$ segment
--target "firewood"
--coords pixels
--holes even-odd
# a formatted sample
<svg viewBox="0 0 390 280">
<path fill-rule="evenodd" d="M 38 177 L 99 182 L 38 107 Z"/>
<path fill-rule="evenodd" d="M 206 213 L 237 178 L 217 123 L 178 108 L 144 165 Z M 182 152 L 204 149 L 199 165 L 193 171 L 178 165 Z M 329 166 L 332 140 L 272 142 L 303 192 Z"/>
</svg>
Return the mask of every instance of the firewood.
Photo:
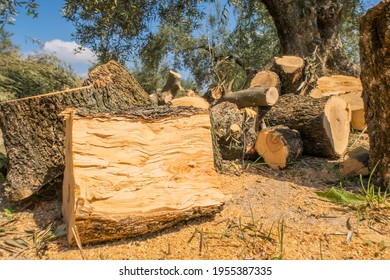
<svg viewBox="0 0 390 280">
<path fill-rule="evenodd" d="M 285 126 L 277 126 L 275 127 L 267 128 L 260 131 L 258 134 L 255 146 L 257 152 L 264 160 L 267 165 L 274 169 L 281 169 L 285 168 L 287 164 L 292 162 L 298 158 L 302 154 L 303 148 L 303 143 L 301 139 L 298 131 L 289 128 Z"/>
<path fill-rule="evenodd" d="M 250 86 L 250 88 L 262 86 L 269 87 L 274 87 L 278 89 L 278 93 L 281 90 L 280 85 L 280 81 L 279 77 L 275 72 L 268 70 L 264 70 L 259 72 L 258 72 L 251 81 Z"/>
<path fill-rule="evenodd" d="M 280 96 L 278 101 L 266 115 L 266 121 L 270 126 L 283 125 L 300 132 L 304 147 L 303 153 L 309 155 L 334 158 L 342 156 L 347 149 L 350 130 L 350 110 L 346 101 L 340 97 L 334 96 L 330 98 L 315 99 L 308 96 L 303 96 L 290 94 Z"/>
<path fill-rule="evenodd" d="M 220 211 L 224 200 L 224 194 L 219 190 L 220 184 L 219 177 L 214 167 L 210 119 L 208 111 L 189 107 L 176 108 L 161 106 L 152 108 L 140 107 L 125 111 L 99 110 L 66 110 L 63 114 L 66 119 L 66 163 L 63 186 L 63 214 L 68 233 L 67 237 L 69 244 L 76 244 L 71 229 L 76 228 L 82 244 L 103 242 L 109 240 L 146 234 L 164 229 L 181 221 L 203 216 L 211 216 Z"/>
<path fill-rule="evenodd" d="M 247 114 L 246 110 L 239 110 L 236 104 L 228 102 L 223 102 L 216 105 L 211 108 L 211 119 L 213 126 L 213 132 L 215 136 L 216 146 L 218 148 L 218 152 L 221 156 L 221 159 L 230 160 L 256 157 L 257 154 L 254 148 L 256 137 L 255 123 L 256 121 L 256 115 Z"/>
<path fill-rule="evenodd" d="M 317 81 L 317 86 L 310 92 L 310 96 L 314 98 L 320 98 L 333 95 L 338 95 L 345 94 L 351 92 L 357 91 L 361 93 L 362 89 L 362 85 L 360 79 L 354 77 L 342 75 L 334 75 L 330 76 L 326 76 L 320 77 Z"/>
<path fill-rule="evenodd" d="M 275 57 L 272 65 L 270 70 L 271 70 L 277 73 L 280 79 L 281 83 L 281 89 L 280 94 L 296 93 L 298 89 L 303 81 L 303 77 L 304 61 L 302 58 L 294 56 L 283 56 L 281 57 Z"/>
<path fill-rule="evenodd" d="M 273 106 L 277 102 L 279 95 L 278 90 L 274 87 L 256 87 L 234 92 L 227 92 L 218 100 L 217 104 L 224 102 L 230 102 L 236 104 L 240 108 L 250 107 L 267 106 Z"/>
<path fill-rule="evenodd" d="M 66 107 L 75 107 L 119 109 L 127 109 L 132 106 L 149 104 L 148 95 L 131 75 L 126 68 L 113 61 L 93 69 L 82 88 L 73 89 L 0 103 L 0 125 L 3 135 L 8 158 L 8 172 L 4 186 L 5 192 L 9 199 L 16 201 L 24 199 L 37 192 L 41 187 L 62 174 L 64 169 L 64 139 L 65 123 L 59 115 Z"/>
<path fill-rule="evenodd" d="M 368 163 L 369 161 L 369 151 L 366 149 L 362 147 L 358 147 L 348 153 L 348 158 L 341 163 L 340 166 L 340 171 L 342 175 L 347 176 L 357 176 L 362 175 L 364 176 L 369 175 Z"/>
</svg>

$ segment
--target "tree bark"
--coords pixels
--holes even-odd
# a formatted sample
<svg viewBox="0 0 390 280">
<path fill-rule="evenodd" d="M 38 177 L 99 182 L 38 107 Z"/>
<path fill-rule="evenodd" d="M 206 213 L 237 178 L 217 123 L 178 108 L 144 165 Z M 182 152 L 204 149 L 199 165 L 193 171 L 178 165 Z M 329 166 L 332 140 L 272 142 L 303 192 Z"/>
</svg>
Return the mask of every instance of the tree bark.
<svg viewBox="0 0 390 280">
<path fill-rule="evenodd" d="M 203 216 L 211 216 L 222 209 L 224 194 L 219 189 L 220 181 L 214 167 L 210 119 L 208 111 L 189 107 L 176 108 L 161 106 L 152 108 L 134 108 L 130 111 L 94 110 L 66 110 L 63 114 L 66 119 L 66 163 L 63 187 L 63 214 L 67 227 L 69 244 L 75 244 L 73 230 L 77 231 L 82 244 L 94 243 L 146 234 L 164 229 L 181 221 Z"/>
<path fill-rule="evenodd" d="M 258 134 L 255 146 L 256 150 L 260 156 L 262 156 L 265 162 L 269 166 L 274 169 L 281 169 L 285 168 L 287 164 L 292 162 L 298 158 L 302 154 L 303 148 L 303 143 L 301 139 L 298 131 L 289 128 L 285 126 L 277 126 L 275 127 L 267 128 L 260 131 Z"/>
<path fill-rule="evenodd" d="M 370 143 L 370 168 L 371 170 L 376 166 L 375 180 L 374 185 L 378 187 L 388 188 L 390 181 L 390 99 L 389 83 L 390 79 L 390 1 L 383 1 L 376 6 L 368 11 L 360 20 L 360 50 L 361 66 L 362 70 L 361 77 L 363 88 L 363 98 L 365 106 L 366 118 Z"/>
<path fill-rule="evenodd" d="M 304 146 L 303 153 L 309 155 L 334 158 L 337 158 L 343 155 L 347 148 L 348 144 L 350 129 L 350 111 L 346 101 L 337 96 L 329 98 L 315 99 L 305 96 L 288 94 L 280 97 L 278 101 L 266 115 L 266 123 L 272 126 L 283 125 L 296 130 L 300 133 Z"/>
<path fill-rule="evenodd" d="M 84 84 L 84 87 L 64 91 L 0 103 L 0 126 L 3 133 L 5 147 L 7 151 L 8 161 L 8 172 L 4 186 L 6 195 L 12 200 L 17 201 L 28 197 L 38 191 L 41 187 L 62 174 L 64 169 L 64 120 L 59 115 L 66 107 L 74 107 L 118 109 L 126 109 L 135 105 L 144 105 L 149 103 L 148 95 L 125 68 L 114 62 L 110 62 L 94 69 Z"/>
<path fill-rule="evenodd" d="M 215 144 L 218 155 L 217 164 L 220 170 L 222 166 L 221 159 L 228 160 L 242 159 L 251 157 L 255 154 L 257 154 L 254 148 L 257 135 L 255 129 L 256 116 L 247 116 L 245 110 L 239 110 L 236 104 L 228 102 L 223 102 L 211 108 L 211 116 L 212 128 L 216 145 Z"/>
<path fill-rule="evenodd" d="M 324 72 L 345 74 L 355 76 L 359 75 L 359 70 L 357 66 L 350 62 L 347 57 L 343 52 L 340 34 L 341 17 L 342 5 L 336 0 L 308 0 L 304 1 L 298 0 L 289 1 L 271 0 L 262 0 L 273 19 L 278 33 L 283 55 L 293 55 L 301 57 L 308 57 L 314 52 L 317 46 L 323 63 L 322 67 Z"/>
</svg>

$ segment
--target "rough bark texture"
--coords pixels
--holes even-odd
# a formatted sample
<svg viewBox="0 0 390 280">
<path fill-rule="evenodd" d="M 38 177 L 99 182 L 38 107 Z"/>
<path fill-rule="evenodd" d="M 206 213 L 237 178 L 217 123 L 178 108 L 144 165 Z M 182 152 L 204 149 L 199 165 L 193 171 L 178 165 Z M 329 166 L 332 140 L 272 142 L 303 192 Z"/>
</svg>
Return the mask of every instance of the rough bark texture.
<svg viewBox="0 0 390 280">
<path fill-rule="evenodd" d="M 240 159 L 247 157 L 251 157 L 255 152 L 254 147 L 257 135 L 255 129 L 256 116 L 247 116 L 246 110 L 239 110 L 236 104 L 228 102 L 223 102 L 211 108 L 211 118 L 213 127 L 213 131 L 221 159 L 229 160 Z M 222 166 L 219 162 L 217 165 Z"/>
<path fill-rule="evenodd" d="M 360 53 L 362 73 L 361 78 L 363 86 L 363 97 L 365 105 L 366 117 L 370 142 L 370 166 L 371 170 L 377 163 L 376 181 L 373 183 L 378 187 L 382 187 L 386 188 L 390 183 L 390 98 L 390 6 L 390 1 L 383 1 L 375 7 L 371 9 L 361 18 L 360 25 Z"/>
<path fill-rule="evenodd" d="M 238 108 L 254 107 L 263 106 L 273 106 L 277 102 L 279 95 L 278 90 L 273 87 L 256 87 L 234 92 L 227 92 L 218 100 L 217 104 L 224 102 L 230 102 L 236 104 Z"/>
<path fill-rule="evenodd" d="M 342 6 L 337 0 L 309 0 L 305 1 L 295 0 L 291 1 L 269 0 L 262 0 L 273 19 L 277 29 L 283 55 L 295 55 L 301 57 L 308 57 L 314 52 L 317 46 L 319 47 L 319 52 L 323 62 L 323 70 L 326 72 L 332 72 L 345 74 L 355 76 L 359 74 L 359 69 L 348 60 L 342 49 L 342 44 L 340 36 L 340 21 Z"/>
<path fill-rule="evenodd" d="M 8 174 L 4 185 L 6 194 L 11 200 L 20 200 L 26 198 L 36 192 L 44 185 L 63 173 L 64 167 L 64 135 L 65 123 L 59 115 L 66 107 L 75 107 L 117 109 L 127 109 L 131 106 L 138 105 L 144 105 L 149 103 L 148 95 L 125 68 L 114 62 L 110 62 L 94 69 L 82 88 L 74 89 L 1 103 L 0 108 L 0 125 L 3 135 L 8 158 Z"/>
<path fill-rule="evenodd" d="M 334 158 L 340 157 L 345 151 L 347 147 L 350 128 L 350 113 L 346 102 L 339 97 L 316 99 L 309 97 L 289 94 L 281 96 L 278 101 L 267 114 L 265 118 L 267 124 L 273 126 L 280 125 L 284 125 L 292 129 L 299 131 L 304 145 L 303 153 L 310 155 Z"/>
<path fill-rule="evenodd" d="M 267 128 L 260 131 L 257 137 L 255 148 L 259 155 L 262 156 L 267 165 L 274 169 L 281 169 L 285 168 L 287 164 L 292 162 L 296 160 L 302 153 L 303 149 L 303 143 L 301 139 L 298 131 L 289 128 L 285 126 L 277 126 L 275 127 Z"/>
<path fill-rule="evenodd" d="M 214 168 L 210 120 L 208 111 L 188 107 L 176 108 L 165 107 L 147 108 L 138 107 L 128 112 L 106 112 L 99 110 L 80 110 L 78 114 L 73 110 L 68 110 L 63 114 L 66 118 L 66 166 L 63 187 L 63 212 L 67 227 L 69 244 L 75 244 L 72 228 L 77 230 L 81 243 L 92 243 L 145 234 L 163 229 L 181 221 L 203 216 L 211 216 L 220 210 L 223 203 L 224 195 L 219 189 L 220 180 Z"/>
</svg>

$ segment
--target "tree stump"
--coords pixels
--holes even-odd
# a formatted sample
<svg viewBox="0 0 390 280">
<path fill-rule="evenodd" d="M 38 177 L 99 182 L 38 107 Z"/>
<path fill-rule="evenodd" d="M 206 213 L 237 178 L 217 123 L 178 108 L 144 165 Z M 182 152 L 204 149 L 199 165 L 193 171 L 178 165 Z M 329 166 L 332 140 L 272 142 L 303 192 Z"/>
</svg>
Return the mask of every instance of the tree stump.
<svg viewBox="0 0 390 280">
<path fill-rule="evenodd" d="M 389 88 L 390 74 L 390 1 L 383 1 L 376 6 L 370 9 L 360 20 L 360 40 L 361 78 L 363 86 L 363 99 L 365 104 L 366 118 L 370 143 L 370 169 L 377 165 L 375 176 L 374 186 L 386 188 L 390 185 L 390 150 L 389 146 L 390 140 L 390 92 Z"/>
<path fill-rule="evenodd" d="M 266 123 L 272 126 L 283 125 L 300 132 L 304 147 L 303 153 L 309 155 L 333 158 L 337 158 L 343 155 L 347 149 L 350 130 L 350 110 L 346 101 L 341 98 L 336 96 L 329 98 L 316 99 L 306 96 L 289 94 L 281 96 L 278 101 L 266 115 Z"/>
<path fill-rule="evenodd" d="M 273 65 L 271 70 L 277 73 L 280 79 L 281 83 L 281 89 L 280 94 L 296 93 L 298 89 L 303 81 L 303 71 L 305 64 L 303 59 L 299 57 L 295 56 L 283 56 L 281 57 L 275 57 Z"/>
<path fill-rule="evenodd" d="M 28 197 L 38 191 L 41 187 L 62 174 L 64 169 L 64 139 L 65 123 L 59 115 L 65 108 L 70 107 L 78 108 L 82 107 L 87 108 L 127 109 L 132 106 L 149 104 L 149 99 L 147 94 L 132 76 L 127 69 L 115 62 L 110 62 L 94 69 L 81 88 L 73 89 L 0 103 L 0 126 L 3 133 L 5 147 L 7 151 L 8 161 L 8 171 L 5 184 L 5 192 L 9 199 L 18 201 Z"/>
<path fill-rule="evenodd" d="M 258 134 L 255 146 L 256 150 L 260 156 L 262 156 L 265 162 L 269 166 L 274 169 L 281 169 L 285 168 L 287 164 L 292 162 L 296 160 L 302 153 L 303 149 L 303 143 L 300 136 L 299 132 L 291 129 L 285 126 L 277 126 L 275 127 L 267 128 L 260 131 Z"/>
<path fill-rule="evenodd" d="M 121 238 L 146 234 L 164 229 L 181 221 L 203 216 L 210 216 L 221 210 L 224 198 L 223 193 L 219 190 L 220 182 L 214 167 L 210 120 L 208 111 L 187 107 L 176 108 L 162 106 L 151 108 L 135 108 L 124 111 L 100 110 L 66 110 L 63 114 L 66 119 L 66 163 L 63 186 L 63 214 L 67 227 L 67 239 L 70 244 L 75 244 L 74 231 L 78 233 L 81 243 L 94 243 Z"/>
</svg>

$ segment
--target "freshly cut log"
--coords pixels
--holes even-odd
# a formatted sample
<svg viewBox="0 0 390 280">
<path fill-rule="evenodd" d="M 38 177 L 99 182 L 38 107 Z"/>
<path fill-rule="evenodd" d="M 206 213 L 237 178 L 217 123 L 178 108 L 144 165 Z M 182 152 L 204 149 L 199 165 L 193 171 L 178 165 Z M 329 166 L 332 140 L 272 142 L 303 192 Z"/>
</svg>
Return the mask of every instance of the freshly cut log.
<svg viewBox="0 0 390 280">
<path fill-rule="evenodd" d="M 390 74 L 390 1 L 381 1 L 378 5 L 368 10 L 366 14 L 360 19 L 360 40 L 359 44 L 360 48 L 361 74 L 361 78 L 363 86 L 363 98 L 365 103 L 367 128 L 369 136 L 370 146 L 370 170 L 377 166 L 374 176 L 373 184 L 384 189 L 388 188 L 390 184 L 390 116 L 390 92 L 389 88 Z"/>
<path fill-rule="evenodd" d="M 321 98 L 333 95 L 337 95 L 344 99 L 349 105 L 351 110 L 351 125 L 353 129 L 363 131 L 366 127 L 365 116 L 364 103 L 362 97 L 362 93 L 360 80 L 353 77 L 343 76 L 341 77 L 346 77 L 354 82 L 360 84 L 357 86 L 353 86 L 352 82 L 345 82 L 343 87 L 342 83 L 339 85 L 334 85 L 335 89 L 331 90 L 330 86 L 327 90 L 322 91 L 318 88 L 313 90 L 310 95 L 311 97 L 316 98 Z M 323 86 L 319 88 L 325 89 Z"/>
<path fill-rule="evenodd" d="M 266 115 L 266 123 L 272 126 L 283 125 L 300 132 L 304 147 L 303 153 L 309 155 L 334 158 L 338 158 L 344 154 L 347 148 L 350 130 L 350 110 L 346 101 L 340 97 L 334 96 L 330 98 L 315 99 L 307 96 L 289 94 L 280 96 L 278 101 Z"/>
<path fill-rule="evenodd" d="M 223 102 L 216 105 L 211 108 L 211 120 L 216 144 L 215 145 L 219 155 L 225 160 L 230 160 L 256 157 L 257 154 L 255 150 L 256 134 L 255 126 L 256 122 L 256 115 L 249 115 L 246 110 L 242 110 L 238 109 L 237 105 L 229 102 Z M 220 170 L 221 163 L 217 160 L 217 164 Z"/>
<path fill-rule="evenodd" d="M 248 107 L 269 106 L 273 106 L 277 102 L 279 95 L 278 90 L 274 87 L 256 87 L 234 92 L 227 92 L 218 100 L 217 104 L 224 102 L 229 102 L 233 103 L 237 105 L 239 109 Z"/>
<path fill-rule="evenodd" d="M 340 171 L 342 175 L 347 176 L 356 176 L 360 175 L 364 176 L 369 175 L 368 163 L 369 161 L 369 151 L 366 149 L 362 147 L 358 147 L 348 153 L 348 158 L 340 164 Z"/>
<path fill-rule="evenodd" d="M 257 152 L 264 160 L 267 165 L 274 169 L 281 169 L 285 168 L 287 164 L 292 162 L 296 160 L 302 153 L 303 149 L 303 143 L 301 139 L 298 131 L 289 128 L 285 126 L 277 126 L 275 127 L 267 128 L 260 131 L 258 134 L 255 146 Z"/>
<path fill-rule="evenodd" d="M 182 97 L 173 99 L 171 102 L 172 106 L 178 107 L 179 106 L 192 106 L 197 108 L 208 109 L 210 106 L 208 102 L 204 99 L 202 97 L 196 96 L 192 97 L 188 96 L 184 97 Z"/>
<path fill-rule="evenodd" d="M 362 85 L 360 79 L 355 77 L 342 75 L 333 75 L 331 76 L 325 76 L 321 77 L 317 80 L 317 84 L 316 88 L 311 91 L 310 94 L 313 98 L 321 98 L 325 96 L 338 95 L 345 94 L 349 92 L 360 92 L 361 95 Z"/>
<path fill-rule="evenodd" d="M 250 84 L 250 88 L 262 86 L 269 87 L 274 87 L 278 89 L 278 93 L 281 90 L 280 85 L 280 80 L 278 74 L 272 71 L 268 70 L 264 70 L 257 73 L 252 80 Z"/>
<path fill-rule="evenodd" d="M 157 98 L 158 102 L 158 105 L 162 105 L 169 104 L 176 95 L 183 89 L 181 85 L 181 78 L 182 78 L 180 74 L 171 70 L 170 69 L 169 74 L 166 83 L 161 91 L 156 93 Z"/>
<path fill-rule="evenodd" d="M 214 168 L 210 120 L 208 111 L 189 107 L 176 108 L 161 106 L 152 108 L 141 107 L 121 112 L 88 110 L 66 110 L 63 114 L 66 119 L 66 163 L 63 186 L 63 214 L 68 233 L 67 237 L 70 244 L 76 244 L 72 228 L 77 232 L 82 244 L 102 242 L 109 240 L 146 234 L 164 229 L 181 221 L 203 216 L 210 216 L 221 210 L 225 196 L 220 190 L 220 179 Z"/>
<path fill-rule="evenodd" d="M 5 102 L 0 104 L 0 126 L 3 133 L 5 147 L 7 151 L 8 163 L 8 171 L 5 184 L 5 193 L 12 201 L 18 201 L 28 197 L 38 191 L 41 187 L 62 174 L 64 169 L 64 143 L 65 123 L 59 115 L 66 107 L 74 107 L 120 109 L 125 110 L 132 106 L 149 104 L 148 95 L 131 75 L 127 69 L 115 62 L 111 61 L 94 69 L 84 84 L 84 87 L 73 89 Z"/>
<path fill-rule="evenodd" d="M 281 90 L 280 94 L 296 93 L 298 89 L 303 81 L 303 71 L 305 64 L 303 59 L 299 57 L 293 56 L 284 56 L 280 57 L 275 57 L 274 62 L 271 68 L 271 70 L 277 73 L 280 79 L 281 83 Z"/>
</svg>

